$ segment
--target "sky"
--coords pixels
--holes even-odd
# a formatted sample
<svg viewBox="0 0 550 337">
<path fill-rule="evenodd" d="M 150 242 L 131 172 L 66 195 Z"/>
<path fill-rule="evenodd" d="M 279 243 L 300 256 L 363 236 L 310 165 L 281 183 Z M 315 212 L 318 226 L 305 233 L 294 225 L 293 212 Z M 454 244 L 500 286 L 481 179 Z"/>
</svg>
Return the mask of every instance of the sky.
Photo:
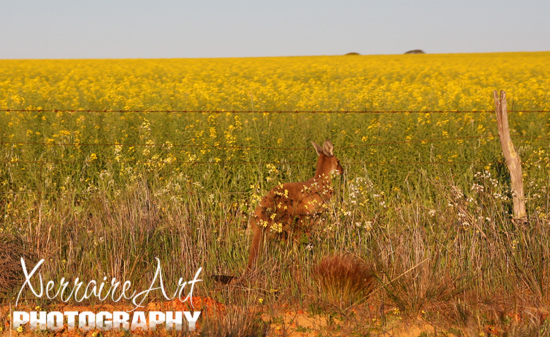
<svg viewBox="0 0 550 337">
<path fill-rule="evenodd" d="M 456 53 L 534 51 L 550 51 L 550 0 L 544 0 L 335 0 L 192 0 L 0 0 L 0 59 L 135 58 L 203 58 L 318 55 L 339 55 L 351 52 L 363 54 L 399 54 L 412 49 L 422 49 L 428 53 Z"/>
</svg>

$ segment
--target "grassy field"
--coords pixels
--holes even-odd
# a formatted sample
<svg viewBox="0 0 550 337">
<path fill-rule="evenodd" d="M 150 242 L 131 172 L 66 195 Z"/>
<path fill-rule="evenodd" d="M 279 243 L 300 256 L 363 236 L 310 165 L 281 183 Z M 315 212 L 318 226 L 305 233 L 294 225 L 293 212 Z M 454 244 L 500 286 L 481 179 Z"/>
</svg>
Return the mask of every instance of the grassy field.
<svg viewBox="0 0 550 337">
<path fill-rule="evenodd" d="M 391 329 L 402 320 L 427 322 L 443 333 L 474 334 L 497 332 L 513 335 L 549 334 L 550 284 L 550 148 L 550 52 L 535 53 L 356 56 L 219 59 L 112 60 L 1 60 L 0 67 L 0 234 L 5 242 L 19 245 L 30 257 L 47 259 L 41 271 L 45 280 L 65 278 L 101 279 L 105 276 L 132 281 L 138 289 L 147 287 L 156 269 L 155 256 L 160 259 L 167 282 L 173 287 L 181 276 L 190 280 L 200 266 L 206 279 L 197 291 L 239 312 L 255 311 L 244 321 L 225 319 L 209 325 L 221 334 L 240 325 L 261 330 L 260 313 L 269 313 L 275 322 L 281 306 L 329 318 L 328 335 L 355 333 L 375 335 Z M 310 244 L 271 243 L 255 278 L 245 288 L 222 286 L 207 275 L 240 275 L 246 265 L 250 240 L 246 221 L 260 197 L 280 182 L 301 181 L 313 176 L 316 155 L 309 141 L 321 142 L 330 138 L 347 173 L 334 181 L 336 194 L 325 220 Z M 365 301 L 355 298 L 335 299 L 315 276 L 316 266 L 323 257 L 346 252 L 374 265 L 377 277 L 373 294 Z M 510 182 L 499 145 L 492 91 L 507 90 L 511 136 L 522 158 L 529 222 L 521 225 L 511 220 Z M 0 288 L 3 303 L 9 303 L 20 286 Z M 314 333 L 307 326 L 297 332 Z"/>
</svg>

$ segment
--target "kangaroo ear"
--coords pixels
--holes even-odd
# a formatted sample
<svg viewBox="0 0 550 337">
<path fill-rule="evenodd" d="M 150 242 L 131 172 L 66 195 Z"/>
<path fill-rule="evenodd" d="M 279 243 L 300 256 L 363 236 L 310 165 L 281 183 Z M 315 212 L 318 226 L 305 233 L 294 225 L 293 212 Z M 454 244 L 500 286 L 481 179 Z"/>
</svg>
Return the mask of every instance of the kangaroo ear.
<svg viewBox="0 0 550 337">
<path fill-rule="evenodd" d="M 330 140 L 326 140 L 323 145 L 323 151 L 327 156 L 331 157 L 334 155 L 333 152 L 333 145 Z"/>
<path fill-rule="evenodd" d="M 319 155 L 324 152 L 323 148 L 319 145 L 313 141 L 311 141 L 311 142 L 315 149 L 317 154 Z"/>
</svg>

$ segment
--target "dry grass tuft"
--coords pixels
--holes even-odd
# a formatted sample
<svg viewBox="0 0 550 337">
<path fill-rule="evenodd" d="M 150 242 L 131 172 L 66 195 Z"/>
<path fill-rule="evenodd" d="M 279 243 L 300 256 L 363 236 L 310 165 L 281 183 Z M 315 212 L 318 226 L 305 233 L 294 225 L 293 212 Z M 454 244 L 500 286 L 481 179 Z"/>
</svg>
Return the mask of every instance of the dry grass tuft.
<svg viewBox="0 0 550 337">
<path fill-rule="evenodd" d="M 25 249 L 24 244 L 21 238 L 8 234 L 0 233 L 0 293 L 8 293 L 14 286 L 18 285 L 23 276 L 21 264 L 21 257 L 25 258 L 27 264 L 29 263 L 30 253 Z"/>
<path fill-rule="evenodd" d="M 324 257 L 313 269 L 313 274 L 322 298 L 326 299 L 330 303 L 341 309 L 360 303 L 365 300 L 372 291 L 375 278 L 373 266 L 367 263 L 363 260 L 350 254 L 340 254 L 326 257 Z"/>
</svg>

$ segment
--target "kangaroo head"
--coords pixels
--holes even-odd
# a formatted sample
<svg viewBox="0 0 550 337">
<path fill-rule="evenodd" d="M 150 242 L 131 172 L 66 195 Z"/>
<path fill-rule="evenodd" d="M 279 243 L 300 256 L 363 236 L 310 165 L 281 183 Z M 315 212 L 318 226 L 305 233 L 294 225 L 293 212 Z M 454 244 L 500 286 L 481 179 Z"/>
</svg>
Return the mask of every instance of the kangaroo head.
<svg viewBox="0 0 550 337">
<path fill-rule="evenodd" d="M 322 147 L 316 143 L 312 141 L 312 143 L 319 157 L 317 171 L 321 170 L 325 173 L 331 174 L 332 173 L 343 174 L 344 171 L 341 165 L 339 160 L 334 156 L 333 149 L 333 145 L 330 140 L 326 140 Z"/>
</svg>

